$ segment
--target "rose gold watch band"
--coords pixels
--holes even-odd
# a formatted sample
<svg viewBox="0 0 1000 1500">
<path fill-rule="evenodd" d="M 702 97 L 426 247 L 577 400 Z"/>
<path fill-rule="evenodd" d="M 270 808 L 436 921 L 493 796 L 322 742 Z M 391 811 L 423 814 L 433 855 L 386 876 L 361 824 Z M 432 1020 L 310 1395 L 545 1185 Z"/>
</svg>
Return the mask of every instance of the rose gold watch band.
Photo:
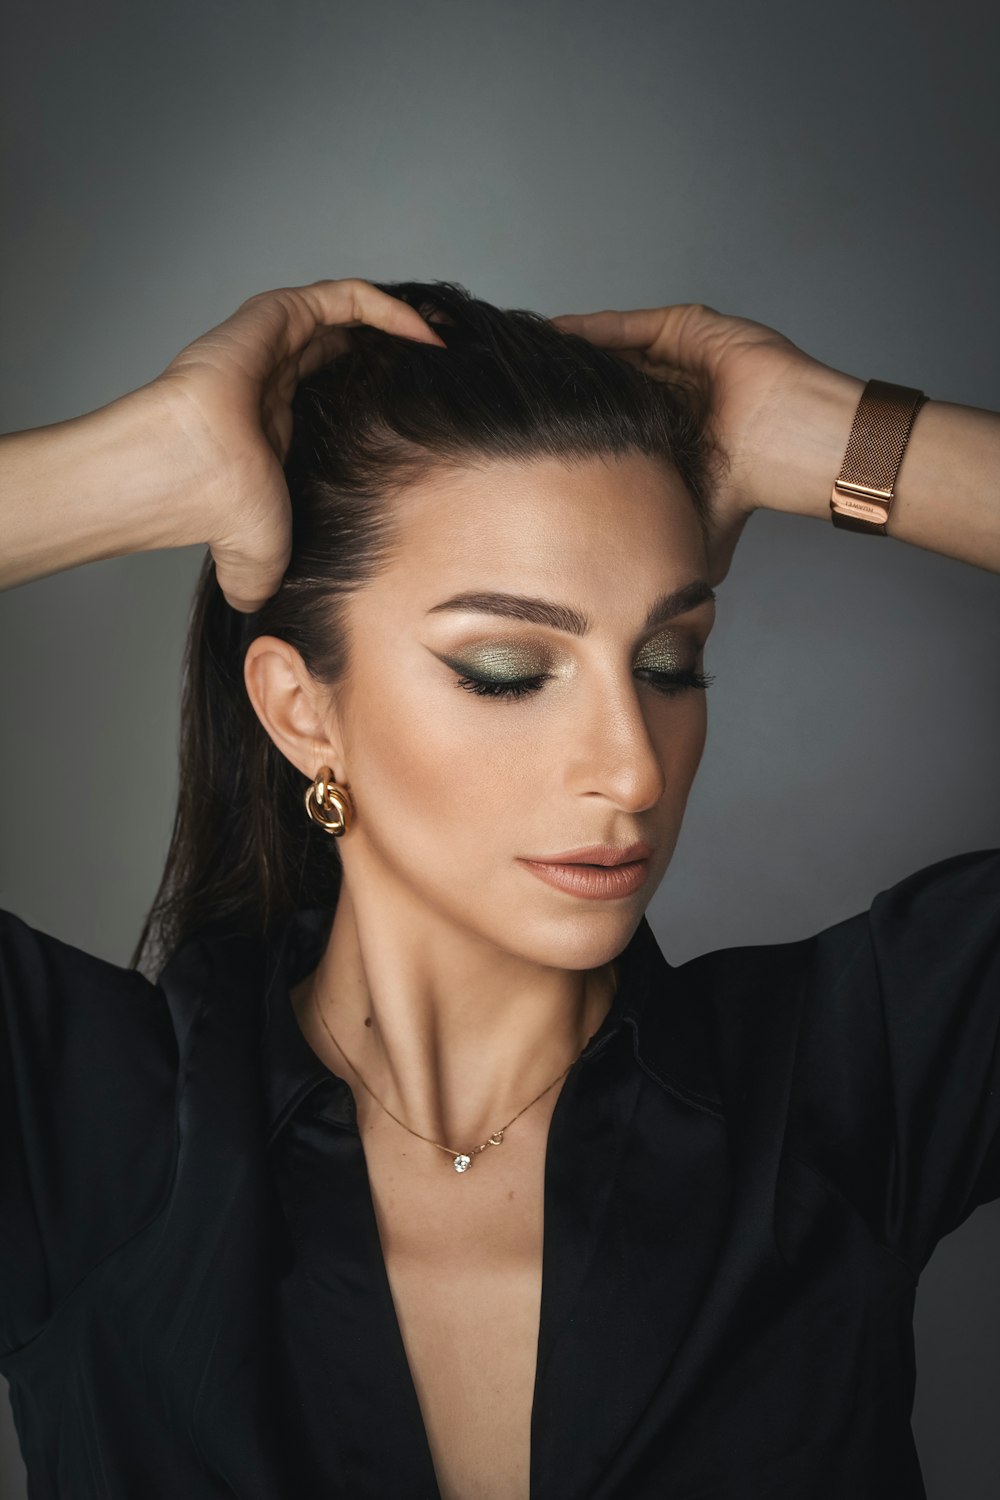
<svg viewBox="0 0 1000 1500">
<path fill-rule="evenodd" d="M 877 380 L 868 380 L 855 413 L 840 473 L 834 483 L 830 501 L 832 522 L 836 527 L 878 535 L 887 535 L 886 525 L 894 496 L 894 484 L 916 415 L 928 398 L 920 390 Z"/>
</svg>

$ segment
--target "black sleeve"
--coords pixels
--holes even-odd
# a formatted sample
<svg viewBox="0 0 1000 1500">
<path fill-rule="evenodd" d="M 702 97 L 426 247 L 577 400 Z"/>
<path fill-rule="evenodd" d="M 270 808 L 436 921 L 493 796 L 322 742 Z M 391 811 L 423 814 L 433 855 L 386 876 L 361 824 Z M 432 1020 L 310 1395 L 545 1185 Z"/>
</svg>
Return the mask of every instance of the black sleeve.
<svg viewBox="0 0 1000 1500">
<path fill-rule="evenodd" d="M 8 911 L 0 911 L 0 1353 L 9 1353 L 39 1332 L 56 1306 L 100 1260 L 151 1219 L 169 1187 L 175 1158 L 177 1048 L 164 993 L 138 972 L 109 963 L 35 929 Z"/>
<path fill-rule="evenodd" d="M 940 1239 L 959 1226 L 980 1204 L 1000 1197 L 1000 849 L 957 854 L 918 871 L 876 895 L 869 910 L 823 931 L 807 942 L 807 970 L 792 1100 L 795 1145 L 862 1210 L 879 1239 L 919 1273 Z"/>
</svg>

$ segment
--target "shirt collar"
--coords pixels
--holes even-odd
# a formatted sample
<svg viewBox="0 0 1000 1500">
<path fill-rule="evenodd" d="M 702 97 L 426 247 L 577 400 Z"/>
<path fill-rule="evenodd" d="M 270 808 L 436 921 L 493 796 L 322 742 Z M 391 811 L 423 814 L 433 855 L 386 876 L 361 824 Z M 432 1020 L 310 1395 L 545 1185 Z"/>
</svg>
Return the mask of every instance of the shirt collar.
<svg viewBox="0 0 1000 1500">
<path fill-rule="evenodd" d="M 635 1061 L 664 1087 L 710 1108 L 719 1108 L 719 1094 L 714 1071 L 707 1007 L 687 982 L 685 968 L 673 968 L 665 958 L 645 914 L 617 958 L 618 984 L 610 1009 L 578 1058 L 581 1063 L 603 1051 L 617 1037 L 631 1037 Z M 260 1043 L 269 1139 L 276 1133 L 309 1092 L 334 1077 L 304 1038 L 290 1001 L 290 989 L 315 968 L 326 945 L 332 918 L 330 909 L 308 908 L 293 913 L 266 948 L 266 963 Z"/>
</svg>

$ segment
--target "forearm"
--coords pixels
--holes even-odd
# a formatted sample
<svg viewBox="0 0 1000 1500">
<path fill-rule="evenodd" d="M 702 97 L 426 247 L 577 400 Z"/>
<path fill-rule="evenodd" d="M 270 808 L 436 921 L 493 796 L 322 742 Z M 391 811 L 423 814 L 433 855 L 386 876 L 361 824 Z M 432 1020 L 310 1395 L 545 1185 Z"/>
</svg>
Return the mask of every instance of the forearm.
<svg viewBox="0 0 1000 1500">
<path fill-rule="evenodd" d="M 888 526 L 889 536 L 988 569 L 1000 572 L 1000 414 L 937 400 L 929 400 L 917 415 L 898 474 Z M 780 450 L 788 456 L 766 491 L 765 508 L 813 516 L 830 523 L 830 492 L 844 456 L 853 416 L 865 382 L 819 366 L 806 379 L 813 387 L 800 407 L 769 413 L 770 424 L 787 423 Z"/>
<path fill-rule="evenodd" d="M 194 513 L 185 492 L 183 469 L 185 449 L 171 400 L 153 383 L 84 416 L 0 437 L 0 588 L 6 588 L 94 560 L 145 550 L 188 544 L 198 539 Z"/>
</svg>

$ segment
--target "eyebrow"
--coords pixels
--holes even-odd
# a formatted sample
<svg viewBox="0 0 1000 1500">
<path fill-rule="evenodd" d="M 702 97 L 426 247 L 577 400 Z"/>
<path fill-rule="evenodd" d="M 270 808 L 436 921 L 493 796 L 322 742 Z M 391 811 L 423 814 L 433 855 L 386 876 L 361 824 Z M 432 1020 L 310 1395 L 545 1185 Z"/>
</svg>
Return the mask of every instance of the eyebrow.
<svg viewBox="0 0 1000 1500">
<path fill-rule="evenodd" d="M 578 636 L 587 635 L 592 621 L 584 614 L 571 607 L 543 599 L 499 592 L 465 592 L 453 596 L 427 610 L 428 614 L 441 611 L 456 611 L 485 613 L 542 625 Z M 662 594 L 652 603 L 641 629 L 648 630 L 717 597 L 715 592 L 705 580 L 697 579 L 676 590 Z"/>
</svg>

